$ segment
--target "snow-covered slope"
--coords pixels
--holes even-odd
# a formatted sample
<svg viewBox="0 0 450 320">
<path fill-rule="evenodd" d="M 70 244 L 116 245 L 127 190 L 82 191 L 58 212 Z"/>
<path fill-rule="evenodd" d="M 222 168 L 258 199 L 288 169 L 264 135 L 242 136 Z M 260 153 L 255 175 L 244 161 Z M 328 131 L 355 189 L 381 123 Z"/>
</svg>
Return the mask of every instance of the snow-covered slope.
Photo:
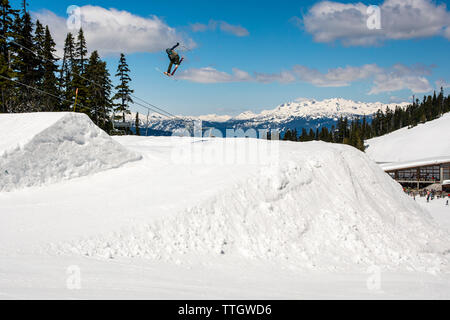
<svg viewBox="0 0 450 320">
<path fill-rule="evenodd" d="M 384 136 L 375 138 L 367 141 L 368 148 L 366 152 L 374 160 L 381 163 L 402 162 L 413 161 L 422 159 L 437 158 L 446 156 L 450 156 L 450 112 L 439 119 L 425 123 L 411 129 L 404 128 Z"/>
<path fill-rule="evenodd" d="M 365 115 L 369 116 L 375 113 L 379 110 L 394 109 L 398 106 L 405 107 L 410 103 L 390 104 L 357 102 L 340 98 L 334 98 L 321 101 L 310 99 L 300 99 L 294 102 L 286 103 L 279 106 L 272 110 L 265 110 L 258 114 L 249 111 L 242 113 L 235 117 L 227 115 L 206 115 L 197 117 L 189 116 L 179 116 L 178 119 L 168 119 L 157 114 L 153 114 L 149 119 L 151 129 L 170 132 L 186 125 L 185 121 L 192 121 L 201 120 L 207 122 L 207 126 L 216 128 L 220 130 L 225 128 L 260 129 L 270 128 L 284 130 L 288 128 L 295 128 L 299 129 L 303 127 L 307 128 L 323 125 L 330 126 L 335 123 L 340 116 L 352 117 Z M 146 116 L 142 114 L 140 118 L 142 125 L 146 125 Z M 135 121 L 135 113 L 128 116 L 128 121 Z"/>
<path fill-rule="evenodd" d="M 205 195 L 194 205 L 168 215 L 156 215 L 154 219 L 145 223 L 139 222 L 107 234 L 101 234 L 56 245 L 56 252 L 106 258 L 142 258 L 181 263 L 206 261 L 222 257 L 271 262 L 294 268 L 321 270 L 364 270 L 369 266 L 376 265 L 391 269 L 430 270 L 448 270 L 448 258 L 444 253 L 450 249 L 449 236 L 433 224 L 429 215 L 413 201 L 403 193 L 402 188 L 364 154 L 351 147 L 314 142 L 310 143 L 280 143 L 281 160 L 270 165 L 255 165 L 251 171 L 239 166 L 235 167 L 236 182 L 223 184 L 220 188 L 216 185 L 216 175 L 223 169 L 221 165 L 205 164 L 198 166 L 186 164 L 185 171 L 191 180 L 201 182 L 205 187 L 198 190 L 202 195 L 207 189 L 215 191 Z M 192 147 L 196 156 L 221 154 L 223 150 L 231 152 L 237 147 L 244 147 L 250 140 L 238 139 L 231 144 L 221 139 L 208 139 L 194 141 L 190 139 L 175 139 L 174 149 Z M 152 177 L 152 183 L 161 193 L 166 187 L 169 194 L 172 189 L 170 184 Z M 153 153 L 151 161 L 157 164 L 159 155 Z M 256 141 L 260 148 L 272 142 Z M 174 193 L 170 206 L 179 201 Z M 147 215 L 160 207 L 149 207 Z M 177 176 L 181 184 L 185 179 L 181 176 Z M 150 194 L 153 187 L 147 186 Z M 192 188 L 186 184 L 186 191 Z M 204 177 L 205 170 L 210 173 Z"/>
<path fill-rule="evenodd" d="M 0 114 L 0 191 L 10 191 L 21 188 L 40 185 L 92 174 L 104 170 L 118 167 L 127 162 L 141 159 L 137 153 L 131 152 L 113 140 L 104 132 L 94 125 L 86 115 L 70 113 L 32 113 L 28 114 Z"/>
</svg>

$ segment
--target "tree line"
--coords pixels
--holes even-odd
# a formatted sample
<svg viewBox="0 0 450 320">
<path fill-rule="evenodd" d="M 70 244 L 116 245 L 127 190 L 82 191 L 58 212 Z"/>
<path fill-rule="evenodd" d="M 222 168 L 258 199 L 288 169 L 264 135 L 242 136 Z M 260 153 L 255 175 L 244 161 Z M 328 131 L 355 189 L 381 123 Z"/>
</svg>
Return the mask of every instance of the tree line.
<svg viewBox="0 0 450 320">
<path fill-rule="evenodd" d="M 316 128 L 316 130 L 310 129 L 308 132 L 304 127 L 300 132 L 296 129 L 287 129 L 282 140 L 289 141 L 299 141 L 303 142 L 312 141 L 322 141 L 336 143 L 347 144 L 364 151 L 366 147 L 364 143 L 365 140 L 384 135 L 405 127 L 411 128 L 423 123 L 440 118 L 445 113 L 450 112 L 450 96 L 445 97 L 443 87 L 438 96 L 435 91 L 433 95 L 425 96 L 421 102 L 418 98 L 410 105 L 405 108 L 397 106 L 394 110 L 387 108 L 385 111 L 379 110 L 373 116 L 367 117 L 358 117 L 354 118 L 342 117 L 330 129 L 326 127 Z"/>
<path fill-rule="evenodd" d="M 45 112 L 70 111 L 82 112 L 88 115 L 96 125 L 111 133 L 112 125 L 111 114 L 119 114 L 125 122 L 125 114 L 129 112 L 129 105 L 133 102 L 132 97 L 133 91 L 130 87 L 130 71 L 124 54 L 121 54 L 116 75 L 119 85 L 113 89 L 112 81 L 106 64 L 96 50 L 89 54 L 83 29 L 77 30 L 76 34 L 68 33 L 65 40 L 63 57 L 56 57 L 56 44 L 51 34 L 49 27 L 41 24 L 39 20 L 34 22 L 25 7 L 21 10 L 12 9 L 9 0 L 0 0 L 0 113 Z"/>
</svg>

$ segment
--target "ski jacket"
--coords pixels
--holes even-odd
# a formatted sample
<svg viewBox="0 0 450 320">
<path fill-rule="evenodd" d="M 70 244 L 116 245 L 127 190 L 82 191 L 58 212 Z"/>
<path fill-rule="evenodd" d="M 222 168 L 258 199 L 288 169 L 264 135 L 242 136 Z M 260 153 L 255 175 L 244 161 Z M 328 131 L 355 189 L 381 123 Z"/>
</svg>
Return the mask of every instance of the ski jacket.
<svg viewBox="0 0 450 320">
<path fill-rule="evenodd" d="M 169 58 L 172 62 L 175 62 L 179 60 L 179 55 L 173 50 L 179 46 L 179 43 L 176 44 L 176 45 L 169 49 L 166 49 L 166 53 L 168 54 Z"/>
</svg>

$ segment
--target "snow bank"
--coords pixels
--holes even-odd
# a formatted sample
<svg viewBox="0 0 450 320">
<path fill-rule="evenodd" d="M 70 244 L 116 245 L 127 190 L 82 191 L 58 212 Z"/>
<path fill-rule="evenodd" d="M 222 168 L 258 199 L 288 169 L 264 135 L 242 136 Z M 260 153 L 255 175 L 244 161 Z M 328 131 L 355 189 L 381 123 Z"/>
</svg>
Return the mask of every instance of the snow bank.
<svg viewBox="0 0 450 320">
<path fill-rule="evenodd" d="M 441 157 L 446 156 L 450 156 L 450 112 L 439 119 L 425 123 L 411 129 L 404 128 L 384 136 L 368 140 L 366 143 L 369 146 L 366 152 L 371 158 L 378 162 L 390 163 L 391 162 L 403 162 L 412 161 L 420 159 Z"/>
<path fill-rule="evenodd" d="M 0 191 L 10 191 L 26 187 L 35 186 L 88 175 L 104 170 L 118 167 L 127 162 L 140 159 L 139 155 L 129 151 L 124 147 L 110 138 L 107 134 L 100 129 L 84 114 L 66 113 L 34 113 L 30 114 L 0 114 Z"/>
<path fill-rule="evenodd" d="M 280 147 L 281 163 L 273 166 L 262 166 L 258 172 L 232 186 L 228 186 L 208 200 L 173 217 L 168 218 L 162 217 L 154 222 L 124 229 L 114 233 L 63 244 L 56 249 L 61 253 L 111 258 L 126 257 L 141 257 L 151 259 L 187 262 L 191 260 L 209 261 L 212 257 L 244 257 L 248 259 L 272 261 L 280 265 L 303 269 L 346 270 L 376 265 L 391 269 L 407 268 L 413 270 L 439 271 L 447 268 L 450 243 L 448 235 L 434 226 L 431 217 L 419 206 L 402 192 L 401 186 L 397 184 L 364 154 L 350 147 L 317 142 L 309 143 L 286 143 Z M 205 149 L 221 142 L 217 140 L 204 145 Z"/>
</svg>

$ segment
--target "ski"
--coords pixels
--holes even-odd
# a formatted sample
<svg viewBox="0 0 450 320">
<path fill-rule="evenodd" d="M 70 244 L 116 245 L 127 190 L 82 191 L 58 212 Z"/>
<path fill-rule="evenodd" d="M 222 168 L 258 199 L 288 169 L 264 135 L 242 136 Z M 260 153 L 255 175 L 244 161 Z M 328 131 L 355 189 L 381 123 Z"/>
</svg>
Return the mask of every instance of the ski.
<svg viewBox="0 0 450 320">
<path fill-rule="evenodd" d="M 175 68 L 170 76 L 174 76 L 174 75 L 183 61 L 184 61 L 184 57 L 182 57 L 179 64 L 178 65 L 177 64 Z M 170 75 L 168 74 L 167 74 L 168 76 Z"/>
<path fill-rule="evenodd" d="M 170 74 L 169 74 L 166 72 L 161 71 L 160 69 L 156 67 L 155 70 L 162 74 L 166 77 L 171 79 L 172 80 L 177 81 L 177 79 L 176 79 Z"/>
</svg>

